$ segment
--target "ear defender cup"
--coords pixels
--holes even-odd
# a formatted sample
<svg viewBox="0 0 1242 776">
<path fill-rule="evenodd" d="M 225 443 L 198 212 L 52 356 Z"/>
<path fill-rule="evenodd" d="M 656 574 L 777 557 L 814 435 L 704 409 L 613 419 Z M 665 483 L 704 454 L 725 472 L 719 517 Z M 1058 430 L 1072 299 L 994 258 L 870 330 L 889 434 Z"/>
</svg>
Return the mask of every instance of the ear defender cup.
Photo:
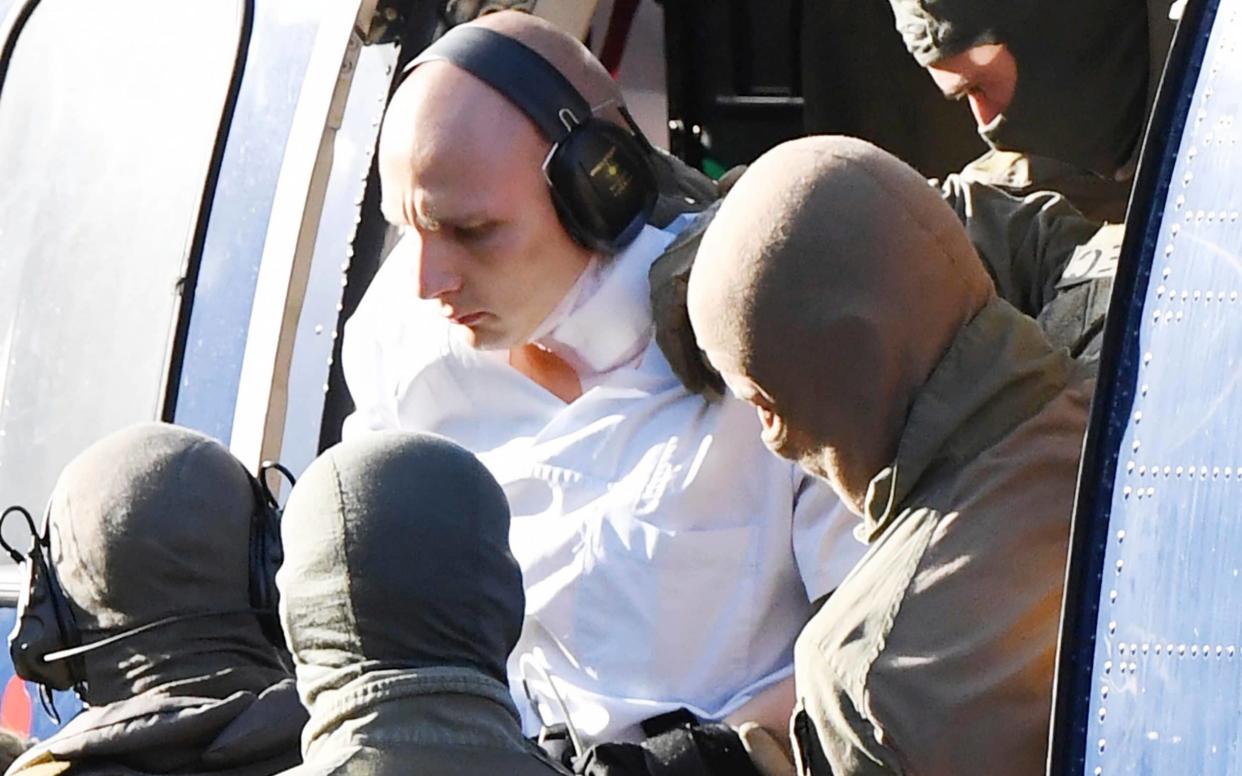
<svg viewBox="0 0 1242 776">
<path fill-rule="evenodd" d="M 544 168 L 558 216 L 569 234 L 581 244 L 593 250 L 615 252 L 634 240 L 650 217 L 656 201 L 657 185 L 645 151 L 626 130 L 604 121 L 593 119 L 577 127 L 553 150 Z"/>
<path fill-rule="evenodd" d="M 627 128 L 594 117 L 592 106 L 552 64 L 523 43 L 489 29 L 464 25 L 450 30 L 405 67 L 402 79 L 420 65 L 430 61 L 446 61 L 465 70 L 501 93 L 530 119 L 553 146 L 543 166 L 553 203 L 564 228 L 576 242 L 596 252 L 617 253 L 636 238 L 652 215 L 657 199 L 657 182 L 649 160 L 653 150 L 623 106 L 617 106 L 627 124 Z"/>
<path fill-rule="evenodd" d="M 8 516 L 15 513 L 23 515 L 33 540 L 32 547 L 24 557 L 0 537 L 0 543 L 16 563 L 27 565 L 27 580 L 19 595 L 14 627 L 8 638 L 11 661 L 16 674 L 24 679 L 58 690 L 66 690 L 77 686 L 84 674 L 81 658 L 49 662 L 45 661 L 45 656 L 56 651 L 80 645 L 81 641 L 71 610 L 46 554 L 50 552 L 49 513 L 44 514 L 44 530 L 41 535 L 28 511 L 20 507 L 10 507 L 0 517 L 0 528 Z"/>
<path fill-rule="evenodd" d="M 54 566 L 50 561 L 50 511 L 44 515 L 44 532 L 40 535 L 29 513 L 19 507 L 10 508 L 0 515 L 0 528 L 10 512 L 23 514 L 34 539 L 33 549 L 24 557 L 0 537 L 0 545 L 16 563 L 27 563 L 29 577 L 20 594 L 15 625 L 9 636 L 10 655 L 15 672 L 22 678 L 55 690 L 76 689 L 81 695 L 85 677 L 83 657 L 85 653 L 154 628 L 190 619 L 244 614 L 257 616 L 264 635 L 270 643 L 284 651 L 286 645 L 278 614 L 278 590 L 274 578 L 284 558 L 280 532 L 281 511 L 268 490 L 243 467 L 254 494 L 248 541 L 249 580 L 248 589 L 249 609 L 175 615 L 84 645 L 77 629 L 70 604 L 58 581 Z"/>
<path fill-rule="evenodd" d="M 29 578 L 19 597 L 15 627 L 9 638 L 10 655 L 15 673 L 24 679 L 61 691 L 76 687 L 84 673 L 81 657 L 51 662 L 44 661 L 46 655 L 66 648 L 78 646 L 81 642 L 68 611 L 68 605 L 50 567 L 39 550 L 32 552 L 29 561 Z"/>
<path fill-rule="evenodd" d="M 283 561 L 283 546 L 280 533 L 281 512 L 267 490 L 256 478 L 247 472 L 253 488 L 256 502 L 251 524 L 249 547 L 249 597 L 251 606 L 258 616 L 262 630 L 269 641 L 282 649 L 287 648 L 283 632 L 280 626 L 278 614 L 279 594 L 274 578 Z"/>
</svg>

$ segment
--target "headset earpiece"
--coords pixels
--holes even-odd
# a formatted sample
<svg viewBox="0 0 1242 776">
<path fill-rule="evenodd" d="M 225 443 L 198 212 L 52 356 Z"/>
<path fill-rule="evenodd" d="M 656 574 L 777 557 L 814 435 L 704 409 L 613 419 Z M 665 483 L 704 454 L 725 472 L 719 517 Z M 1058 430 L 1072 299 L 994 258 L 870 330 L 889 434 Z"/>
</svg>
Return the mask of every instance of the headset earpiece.
<svg viewBox="0 0 1242 776">
<path fill-rule="evenodd" d="M 284 559 L 280 525 L 282 515 L 278 502 L 267 483 L 267 474 L 273 470 L 278 471 L 294 485 L 295 479 L 289 470 L 279 463 L 264 461 L 260 466 L 258 478 L 250 477 L 255 490 L 256 508 L 252 521 L 250 545 L 250 602 L 253 609 L 260 613 L 260 622 L 266 637 L 275 645 L 284 649 L 286 644 L 278 615 L 279 593 L 275 581 L 275 577 Z"/>
<path fill-rule="evenodd" d="M 82 654 L 92 650 L 165 624 L 204 616 L 257 615 L 265 637 L 274 645 L 284 649 L 285 642 L 278 616 L 278 592 L 274 578 L 284 558 L 280 534 L 280 507 L 266 483 L 245 472 L 254 496 L 248 543 L 249 561 L 248 593 L 250 609 L 233 609 L 173 616 L 88 645 L 83 645 L 69 604 L 46 553 L 50 552 L 50 511 L 45 514 L 43 533 L 39 533 L 29 513 L 21 507 L 10 507 L 0 517 L 0 529 L 8 515 L 16 513 L 24 516 L 34 540 L 31 550 L 24 556 L 5 541 L 0 531 L 0 546 L 16 561 L 28 564 L 28 577 L 19 597 L 15 627 L 9 637 L 10 653 L 15 672 L 22 678 L 55 690 L 75 689 L 81 696 L 85 680 Z M 294 482 L 290 472 L 281 465 L 265 462 L 260 469 L 261 478 L 274 468 Z"/>
<path fill-rule="evenodd" d="M 554 203 L 562 223 L 571 236 L 588 248 L 613 253 L 636 238 L 649 218 L 655 203 L 656 183 L 645 153 L 625 129 L 599 119 L 593 119 L 576 128 L 551 151 L 544 168 Z"/>
<path fill-rule="evenodd" d="M 39 553 L 32 553 L 28 579 L 19 599 L 16 625 L 10 637 L 10 656 L 16 673 L 24 679 L 61 691 L 77 687 L 82 677 L 81 658 L 54 662 L 44 662 L 47 654 L 78 645 L 80 640 L 70 621 L 64 617 L 67 602 L 60 593 L 51 569 Z"/>
<path fill-rule="evenodd" d="M 80 689 L 83 675 L 81 658 L 47 663 L 44 658 L 50 653 L 80 645 L 80 638 L 71 610 L 45 553 L 50 551 L 49 531 L 50 521 L 45 513 L 43 535 L 39 533 L 29 513 L 20 507 L 10 507 L 0 518 L 0 529 L 9 513 L 24 514 L 33 538 L 32 548 L 22 562 L 26 563 L 28 577 L 19 597 L 15 626 L 9 637 L 10 655 L 15 672 L 22 678 L 56 690 Z M 19 553 L 1 538 L 0 542 L 11 556 L 21 557 Z"/>
<path fill-rule="evenodd" d="M 543 166 L 554 206 L 566 231 L 580 244 L 594 251 L 617 253 L 639 235 L 654 210 L 658 194 L 655 176 L 649 160 L 652 149 L 627 112 L 620 108 L 629 129 L 595 118 L 587 101 L 557 69 L 535 51 L 516 40 L 489 29 L 465 25 L 453 28 L 405 67 L 402 78 L 424 62 L 439 60 L 451 62 L 493 87 L 529 117 L 553 146 Z"/>
</svg>

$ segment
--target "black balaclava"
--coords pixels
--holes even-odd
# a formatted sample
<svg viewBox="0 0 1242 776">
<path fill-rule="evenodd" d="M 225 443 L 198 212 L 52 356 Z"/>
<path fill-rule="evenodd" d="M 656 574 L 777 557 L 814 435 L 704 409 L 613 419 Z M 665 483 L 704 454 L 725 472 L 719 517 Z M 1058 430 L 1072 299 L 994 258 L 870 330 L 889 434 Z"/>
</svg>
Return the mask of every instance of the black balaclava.
<svg viewBox="0 0 1242 776">
<path fill-rule="evenodd" d="M 506 683 L 506 661 L 521 632 L 525 604 L 521 572 L 509 549 L 509 509 L 502 489 L 474 455 L 442 437 L 386 431 L 339 444 L 323 454 L 307 470 L 290 495 L 282 524 L 285 559 L 277 578 L 281 596 L 281 620 L 295 660 L 299 691 L 309 708 L 321 693 L 340 689 L 355 678 L 370 671 L 456 666 L 479 670 Z"/>
<path fill-rule="evenodd" d="M 288 677 L 275 648 L 265 637 L 258 618 L 249 613 L 250 536 L 257 495 L 242 464 L 221 444 L 195 431 L 155 422 L 118 431 L 91 446 L 64 468 L 49 503 L 51 558 L 83 642 L 88 644 L 177 614 L 220 613 L 161 626 L 84 655 L 85 699 L 91 706 L 112 703 L 143 692 L 222 698 L 240 690 L 259 692 Z"/>
<path fill-rule="evenodd" d="M 1140 0 L 1093 0 L 1089 2 L 1017 0 L 890 0 L 898 27 L 910 52 L 924 67 L 980 44 L 1005 43 L 1016 61 L 1018 77 L 1012 101 L 1002 115 L 978 132 L 993 148 L 1050 157 L 1105 176 L 1114 176 L 1132 160 L 1145 120 L 1149 55 L 1146 5 Z"/>
</svg>

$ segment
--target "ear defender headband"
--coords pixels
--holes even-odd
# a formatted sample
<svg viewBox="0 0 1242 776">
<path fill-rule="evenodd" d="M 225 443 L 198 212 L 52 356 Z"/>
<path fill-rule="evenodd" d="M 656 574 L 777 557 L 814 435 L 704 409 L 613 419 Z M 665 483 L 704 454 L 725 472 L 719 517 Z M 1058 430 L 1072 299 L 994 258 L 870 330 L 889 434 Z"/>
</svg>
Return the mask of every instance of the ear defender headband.
<svg viewBox="0 0 1242 776">
<path fill-rule="evenodd" d="M 82 655 L 164 626 L 195 619 L 243 615 L 257 615 L 265 637 L 277 648 L 286 649 L 277 614 L 278 595 L 274 576 L 284 558 L 280 532 L 281 511 L 275 498 L 265 483 L 266 474 L 274 468 L 293 482 L 293 476 L 280 464 L 265 462 L 259 471 L 263 482 L 246 472 L 256 499 L 249 532 L 249 608 L 174 615 L 146 623 L 94 642 L 83 644 L 72 610 L 50 560 L 50 509 L 45 513 L 42 534 L 27 510 L 19 506 L 10 507 L 0 514 L 0 530 L 10 514 L 22 514 L 33 538 L 32 549 L 24 556 L 0 535 L 0 545 L 16 563 L 28 564 L 28 577 L 19 597 L 16 623 L 9 637 L 9 649 L 15 672 L 22 678 L 42 685 L 44 706 L 55 717 L 49 691 L 74 689 L 79 695 L 83 694 L 85 679 Z"/>
<path fill-rule="evenodd" d="M 657 199 L 657 185 L 649 160 L 654 151 L 624 106 L 617 106 L 629 130 L 595 117 L 593 109 L 577 89 L 549 62 L 525 44 L 489 29 L 464 24 L 449 31 L 412 61 L 401 74 L 402 79 L 422 63 L 447 60 L 497 90 L 531 119 L 552 147 L 542 166 L 560 222 L 575 241 L 592 250 L 615 254 L 635 239 L 650 217 Z"/>
</svg>

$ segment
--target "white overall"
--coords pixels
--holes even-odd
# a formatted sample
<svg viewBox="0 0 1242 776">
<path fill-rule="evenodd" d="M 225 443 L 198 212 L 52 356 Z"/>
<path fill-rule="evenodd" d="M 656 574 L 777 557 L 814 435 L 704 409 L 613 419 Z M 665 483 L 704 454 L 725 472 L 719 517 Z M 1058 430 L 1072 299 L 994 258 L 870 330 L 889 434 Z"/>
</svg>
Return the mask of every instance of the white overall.
<svg viewBox="0 0 1242 776">
<path fill-rule="evenodd" d="M 832 591 L 866 549 L 850 533 L 858 518 L 848 514 L 828 488 L 764 448 L 754 409 L 732 398 L 711 403 L 681 387 L 652 338 L 646 271 L 673 236 L 649 226 L 632 245 L 605 265 L 593 264 L 542 329 L 538 340 L 565 355 L 578 370 L 585 393 L 568 405 L 508 365 L 505 355 L 469 349 L 432 305 L 416 300 L 411 263 L 399 249 L 384 266 L 346 330 L 345 371 L 358 411 L 346 423 L 346 435 L 387 428 L 439 432 L 476 452 L 504 487 L 512 508 L 511 547 L 523 570 L 527 595 L 526 624 L 511 663 L 511 686 L 530 733 L 539 727 L 518 681 L 517 658 L 529 654 L 551 674 L 586 742 L 641 738 L 640 721 L 683 706 L 704 719 L 719 719 L 792 672 L 794 640 L 810 614 L 809 602 Z M 541 717 L 550 722 L 562 717 L 543 682 L 531 682 Z"/>
</svg>

